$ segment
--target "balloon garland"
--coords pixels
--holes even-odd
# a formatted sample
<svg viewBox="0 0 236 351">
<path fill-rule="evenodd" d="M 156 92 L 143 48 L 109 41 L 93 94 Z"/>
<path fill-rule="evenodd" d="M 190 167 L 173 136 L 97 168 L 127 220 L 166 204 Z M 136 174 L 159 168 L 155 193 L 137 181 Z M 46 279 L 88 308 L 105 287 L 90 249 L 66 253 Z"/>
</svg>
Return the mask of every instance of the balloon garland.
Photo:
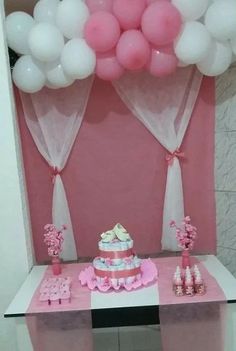
<svg viewBox="0 0 236 351">
<path fill-rule="evenodd" d="M 202 73 L 209 76 L 218 76 L 228 69 L 236 52 L 236 0 L 95 0 L 39 0 L 34 7 L 33 17 L 23 12 L 14 12 L 7 16 L 5 24 L 8 44 L 9 48 L 21 55 L 14 65 L 12 75 L 16 86 L 23 91 L 30 93 L 38 92 L 44 86 L 55 89 L 69 86 L 77 79 L 85 79 L 95 73 L 102 79 L 110 81 L 121 78 L 125 71 L 148 70 L 153 76 L 162 77 L 174 73 L 178 66 L 186 66 L 194 63 Z"/>
</svg>

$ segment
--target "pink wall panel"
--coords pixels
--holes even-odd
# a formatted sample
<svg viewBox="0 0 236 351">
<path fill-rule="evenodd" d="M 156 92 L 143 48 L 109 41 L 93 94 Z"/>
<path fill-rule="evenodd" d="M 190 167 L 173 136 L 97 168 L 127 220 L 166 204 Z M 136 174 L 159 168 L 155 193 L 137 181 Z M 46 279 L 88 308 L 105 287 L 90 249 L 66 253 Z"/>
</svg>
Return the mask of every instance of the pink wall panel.
<svg viewBox="0 0 236 351">
<path fill-rule="evenodd" d="M 140 253 L 154 253 L 160 251 L 160 245 L 163 201 L 166 175 L 166 163 L 165 158 L 166 152 L 154 138 L 124 105 L 110 84 L 96 79 L 84 120 L 66 167 L 62 174 L 67 193 L 76 240 L 77 248 L 80 256 L 94 256 L 97 252 L 97 244 L 99 233 L 112 227 L 116 222 L 120 222 L 131 232 L 134 239 L 136 250 Z M 186 155 L 186 159 L 183 163 L 183 172 L 186 213 L 191 215 L 199 230 L 199 238 L 195 249 L 200 252 L 215 252 L 215 246 L 214 162 L 214 80 L 205 77 L 202 87 L 182 149 Z M 45 223 L 51 222 L 51 207 L 52 187 L 49 167 L 38 152 L 26 126 L 18 98 L 18 111 L 29 200 L 33 232 L 33 237 L 37 261 L 41 262 L 47 259 L 46 250 L 43 243 L 42 230 Z"/>
</svg>

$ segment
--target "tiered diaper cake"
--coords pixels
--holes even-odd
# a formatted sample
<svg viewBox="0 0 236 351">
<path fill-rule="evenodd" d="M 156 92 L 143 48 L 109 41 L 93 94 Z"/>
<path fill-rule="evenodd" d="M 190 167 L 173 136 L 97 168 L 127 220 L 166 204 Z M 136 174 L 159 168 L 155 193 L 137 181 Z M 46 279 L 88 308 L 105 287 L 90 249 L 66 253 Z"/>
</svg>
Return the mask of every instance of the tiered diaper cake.
<svg viewBox="0 0 236 351">
<path fill-rule="evenodd" d="M 132 284 L 135 280 L 139 280 L 141 277 L 141 260 L 134 254 L 133 249 L 133 241 L 130 236 L 125 229 L 121 224 L 117 224 L 113 229 L 106 232 L 101 235 L 101 239 L 98 244 L 99 248 L 99 257 L 96 257 L 93 262 L 94 270 L 95 275 L 98 282 L 102 284 L 109 282 L 112 287 L 116 288 L 119 286 L 123 286 L 126 284 Z"/>
<path fill-rule="evenodd" d="M 121 224 L 117 224 L 113 229 L 101 234 L 101 239 L 98 244 L 99 250 L 99 256 L 94 259 L 92 264 L 79 273 L 79 280 L 82 286 L 86 286 L 91 290 L 97 289 L 102 292 L 106 292 L 110 289 L 118 290 L 125 289 L 128 291 L 139 288 L 143 286 L 147 286 L 152 283 L 157 279 L 157 269 L 155 264 L 149 259 L 140 260 L 133 251 L 133 241 L 130 236 L 130 235 Z"/>
</svg>

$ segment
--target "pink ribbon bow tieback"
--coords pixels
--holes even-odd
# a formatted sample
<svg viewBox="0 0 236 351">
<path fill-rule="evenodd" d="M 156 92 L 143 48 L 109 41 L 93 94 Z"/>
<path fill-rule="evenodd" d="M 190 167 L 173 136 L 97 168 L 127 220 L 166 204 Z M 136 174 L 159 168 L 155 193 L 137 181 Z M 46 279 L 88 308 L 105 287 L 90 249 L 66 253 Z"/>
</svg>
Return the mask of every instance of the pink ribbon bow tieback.
<svg viewBox="0 0 236 351">
<path fill-rule="evenodd" d="M 52 184 L 56 183 L 55 182 L 56 178 L 57 175 L 61 175 L 61 170 L 58 169 L 58 167 L 51 167 L 52 172 L 51 175 Z"/>
<path fill-rule="evenodd" d="M 174 161 L 174 158 L 178 158 L 178 159 L 182 158 L 186 157 L 185 156 L 184 152 L 181 152 L 178 147 L 173 153 L 170 153 L 166 155 L 166 160 L 169 166 L 172 166 Z"/>
</svg>

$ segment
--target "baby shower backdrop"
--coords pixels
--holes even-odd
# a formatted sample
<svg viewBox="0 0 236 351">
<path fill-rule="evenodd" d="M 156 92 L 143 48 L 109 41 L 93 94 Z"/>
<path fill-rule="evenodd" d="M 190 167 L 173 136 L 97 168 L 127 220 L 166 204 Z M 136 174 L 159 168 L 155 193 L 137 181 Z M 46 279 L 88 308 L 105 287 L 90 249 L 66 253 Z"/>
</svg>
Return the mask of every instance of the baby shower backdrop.
<svg viewBox="0 0 236 351">
<path fill-rule="evenodd" d="M 168 153 L 137 118 L 130 111 L 121 100 L 115 90 L 110 83 L 95 79 L 84 118 L 67 163 L 61 174 L 65 186 L 72 222 L 77 252 L 80 257 L 93 256 L 97 255 L 97 241 L 100 233 L 111 226 L 119 220 L 133 233 L 137 252 L 144 254 L 160 252 L 161 248 L 163 208 L 168 164 L 165 157 Z M 199 228 L 195 251 L 204 253 L 215 252 L 216 240 L 215 217 L 214 180 L 214 92 L 215 86 L 212 78 L 204 78 L 201 87 L 200 92 L 181 149 L 186 157 L 180 160 L 182 170 L 185 208 Z M 53 185 L 52 180 L 53 171 L 39 153 L 33 141 L 26 124 L 18 92 L 16 90 L 18 113 L 22 142 L 28 194 L 32 225 L 32 230 L 37 261 L 41 262 L 47 259 L 47 254 L 42 235 L 43 224 L 50 222 L 51 218 Z"/>
<path fill-rule="evenodd" d="M 190 215 L 199 230 L 195 251 L 199 253 L 215 253 L 216 243 L 214 181 L 214 143 L 215 93 L 214 77 L 225 72 L 233 61 L 236 52 L 235 37 L 236 30 L 235 25 L 236 6 L 233 0 L 210 2 L 206 0 L 188 2 L 184 0 L 131 0 L 86 0 L 39 0 L 34 8 L 33 16 L 20 11 L 9 14 L 6 19 L 6 31 L 8 44 L 15 59 L 12 69 L 23 153 L 36 260 L 41 263 L 47 259 L 46 249 L 43 244 L 42 229 L 45 223 L 52 222 L 59 226 L 66 224 L 67 228 L 62 256 L 66 260 L 74 260 L 80 257 L 90 257 L 96 255 L 96 244 L 100 232 L 120 221 L 133 233 L 138 254 L 156 254 L 163 250 L 175 252 L 179 249 L 170 220 L 181 222 L 185 215 Z"/>
</svg>

